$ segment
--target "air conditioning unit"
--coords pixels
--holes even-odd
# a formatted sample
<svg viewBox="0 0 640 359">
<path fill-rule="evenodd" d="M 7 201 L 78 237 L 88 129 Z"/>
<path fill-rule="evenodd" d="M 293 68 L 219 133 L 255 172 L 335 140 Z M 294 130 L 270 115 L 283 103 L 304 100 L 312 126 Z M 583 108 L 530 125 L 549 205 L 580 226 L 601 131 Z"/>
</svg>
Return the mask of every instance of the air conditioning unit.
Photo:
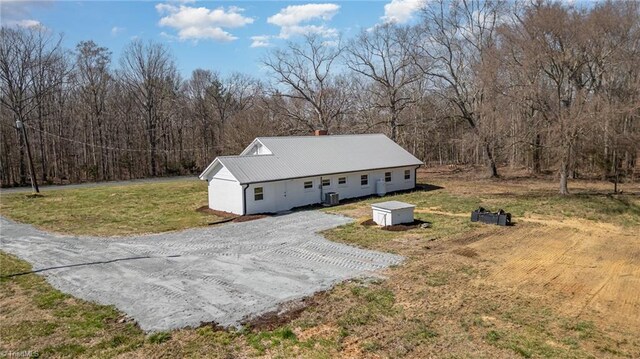
<svg viewBox="0 0 640 359">
<path fill-rule="evenodd" d="M 339 193 L 335 192 L 327 192 L 326 194 L 325 192 L 324 204 L 328 206 L 333 206 L 338 204 L 339 202 Z"/>
</svg>

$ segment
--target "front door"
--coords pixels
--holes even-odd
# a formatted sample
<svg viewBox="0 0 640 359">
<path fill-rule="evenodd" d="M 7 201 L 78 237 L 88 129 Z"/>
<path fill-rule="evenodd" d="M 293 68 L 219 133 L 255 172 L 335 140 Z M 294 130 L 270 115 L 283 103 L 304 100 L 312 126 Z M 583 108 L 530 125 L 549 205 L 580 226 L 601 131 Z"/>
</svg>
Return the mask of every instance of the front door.
<svg viewBox="0 0 640 359">
<path fill-rule="evenodd" d="M 287 192 L 288 188 L 288 181 L 281 181 L 277 187 L 278 189 L 277 193 L 278 203 L 278 211 L 282 211 L 290 209 L 294 205 L 291 201 L 294 199 L 289 197 Z"/>
</svg>

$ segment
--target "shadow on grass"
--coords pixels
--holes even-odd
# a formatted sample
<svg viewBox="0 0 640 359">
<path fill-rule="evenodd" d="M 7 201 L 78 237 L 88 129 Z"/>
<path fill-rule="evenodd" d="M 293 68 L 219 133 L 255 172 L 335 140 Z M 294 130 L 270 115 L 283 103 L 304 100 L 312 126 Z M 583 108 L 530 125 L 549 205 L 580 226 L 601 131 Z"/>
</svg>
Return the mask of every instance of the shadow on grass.
<svg viewBox="0 0 640 359">
<path fill-rule="evenodd" d="M 444 189 L 444 187 L 425 183 L 426 184 L 417 184 L 415 188 L 411 190 L 400 192 L 399 193 L 420 192 L 428 192 L 437 190 Z"/>
</svg>

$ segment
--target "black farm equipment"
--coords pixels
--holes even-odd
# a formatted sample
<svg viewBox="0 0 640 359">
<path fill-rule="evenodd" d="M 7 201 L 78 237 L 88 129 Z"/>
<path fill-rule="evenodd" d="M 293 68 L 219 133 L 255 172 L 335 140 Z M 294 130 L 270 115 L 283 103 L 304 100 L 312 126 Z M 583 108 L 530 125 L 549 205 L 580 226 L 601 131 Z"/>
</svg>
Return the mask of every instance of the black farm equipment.
<svg viewBox="0 0 640 359">
<path fill-rule="evenodd" d="M 471 222 L 480 222 L 488 224 L 493 224 L 501 226 L 507 226 L 511 225 L 511 214 L 504 211 L 505 210 L 500 209 L 496 212 L 491 212 L 482 207 L 481 207 L 471 212 Z"/>
</svg>

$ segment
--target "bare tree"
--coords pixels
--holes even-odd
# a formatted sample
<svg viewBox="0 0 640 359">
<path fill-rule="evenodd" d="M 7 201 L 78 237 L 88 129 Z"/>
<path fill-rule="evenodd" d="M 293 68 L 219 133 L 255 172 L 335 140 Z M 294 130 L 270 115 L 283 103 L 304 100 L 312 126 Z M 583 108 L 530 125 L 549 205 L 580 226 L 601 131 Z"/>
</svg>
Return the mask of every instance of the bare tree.
<svg viewBox="0 0 640 359">
<path fill-rule="evenodd" d="M 217 143 L 218 147 L 218 153 L 225 154 L 225 127 L 231 118 L 238 113 L 248 108 L 252 105 L 252 101 L 258 88 L 258 82 L 249 75 L 235 72 L 226 78 L 221 78 L 218 74 L 214 74 L 213 85 L 209 87 L 208 91 L 218 115 L 218 132 L 217 130 L 218 139 Z"/>
<path fill-rule="evenodd" d="M 346 65 L 354 72 L 364 77 L 371 82 L 366 88 L 367 93 L 372 98 L 375 108 L 389 113 L 386 121 L 392 140 L 397 140 L 400 123 L 400 114 L 411 105 L 416 102 L 416 94 L 409 91 L 410 86 L 422 78 L 422 74 L 416 66 L 411 50 L 410 30 L 391 24 L 375 26 L 372 30 L 364 30 L 346 47 Z M 429 67 L 423 64 L 422 70 Z"/>
<path fill-rule="evenodd" d="M 156 176 L 158 171 L 157 158 L 157 149 L 159 137 L 158 129 L 162 116 L 162 109 L 170 96 L 178 76 L 174 61 L 167 48 L 162 44 L 150 42 L 146 44 L 139 40 L 133 40 L 125 49 L 120 60 L 120 79 L 131 91 L 137 103 L 143 111 L 146 135 L 149 146 L 149 154 L 150 176 Z"/>
<path fill-rule="evenodd" d="M 590 12 L 583 15 L 581 19 L 580 44 L 586 61 L 584 75 L 589 96 L 589 105 L 592 119 L 599 119 L 592 122 L 593 134 L 591 141 L 586 141 L 587 155 L 591 158 L 596 158 L 603 177 L 611 179 L 614 184 L 614 192 L 618 191 L 618 182 L 631 172 L 633 155 L 640 149 L 640 138 L 634 120 L 640 111 L 640 27 L 638 23 L 640 16 L 640 5 L 636 2 L 610 2 L 596 5 Z"/>
<path fill-rule="evenodd" d="M 332 72 L 342 51 L 341 44 L 329 44 L 316 34 L 307 34 L 301 44 L 289 42 L 286 49 L 277 49 L 269 54 L 263 62 L 281 88 L 274 91 L 272 95 L 291 100 L 295 104 L 303 103 L 309 106 L 314 116 L 309 115 L 296 106 L 287 106 L 282 109 L 287 112 L 288 116 L 302 123 L 312 131 L 318 127 L 327 130 L 345 113 L 347 101 L 339 98 L 344 95 L 334 87 Z"/>
<path fill-rule="evenodd" d="M 39 192 L 31 150 L 26 130 L 27 125 L 33 116 L 33 112 L 39 108 L 40 99 L 55 87 L 60 85 L 60 81 L 44 81 L 39 70 L 52 68 L 60 56 L 62 36 L 55 36 L 44 27 L 17 28 L 14 29 L 4 27 L 0 29 L 0 74 L 2 96 L 0 96 L 0 102 L 13 113 L 21 145 L 20 161 L 21 182 L 24 182 L 24 168 L 22 151 L 23 145 L 26 150 L 32 187 L 35 192 Z"/>
<path fill-rule="evenodd" d="M 272 81 L 264 84 L 243 73 L 218 74 L 218 69 L 197 69 L 183 85 L 166 46 L 136 41 L 128 46 L 118 64 L 111 71 L 110 52 L 90 41 L 78 44 L 73 60 L 60 44 L 60 38 L 44 28 L 2 28 L 0 42 L 0 185 L 25 185 L 30 171 L 33 185 L 40 181 L 63 183 L 92 180 L 137 178 L 151 175 L 196 174 L 217 155 L 239 152 L 253 137 L 267 135 L 298 135 L 323 127 L 335 134 L 385 132 L 426 163 L 462 165 L 486 164 L 496 176 L 498 164 L 527 168 L 534 173 L 557 171 L 561 193 L 567 193 L 571 178 L 586 177 L 608 179 L 616 183 L 637 178 L 640 167 L 640 9 L 638 2 L 606 2 L 578 8 L 566 3 L 436 0 L 425 3 L 423 21 L 409 28 L 383 24 L 355 36 L 345 49 L 314 35 L 270 52 L 266 66 L 273 76 Z"/>
<path fill-rule="evenodd" d="M 541 114 L 554 125 L 552 135 L 559 161 L 560 194 L 569 194 L 567 184 L 571 167 L 574 162 L 577 141 L 587 128 L 585 106 L 587 105 L 589 80 L 584 76 L 587 60 L 582 51 L 579 37 L 581 22 L 577 14 L 571 12 L 566 8 L 554 3 L 554 5 L 538 5 L 528 8 L 522 17 L 519 17 L 520 24 L 528 40 L 523 50 L 526 56 L 533 61 L 544 76 L 542 83 L 544 90 L 542 94 L 544 107 Z"/>
<path fill-rule="evenodd" d="M 82 41 L 76 46 L 77 82 L 79 88 L 81 101 L 87 107 L 87 111 L 90 118 L 91 127 L 95 129 L 98 140 L 97 144 L 100 151 L 100 163 L 99 170 L 101 179 L 104 180 L 108 178 L 108 167 L 105 134 L 105 122 L 106 102 L 109 90 L 110 83 L 112 79 L 109 69 L 111 58 L 111 53 L 107 48 L 99 46 L 92 41 Z M 92 142 L 96 143 L 93 135 Z"/>
<path fill-rule="evenodd" d="M 201 134 L 198 143 L 201 143 L 203 156 L 206 162 L 215 155 L 214 148 L 215 144 L 214 131 L 216 118 L 215 117 L 214 101 L 211 98 L 212 89 L 216 84 L 216 76 L 212 71 L 203 69 L 197 69 L 192 72 L 191 76 L 183 85 L 183 94 L 187 99 L 190 110 L 190 114 L 194 120 L 198 121 L 201 129 Z M 204 167 L 207 163 L 201 163 Z"/>
<path fill-rule="evenodd" d="M 520 121 L 515 125 L 516 129 L 511 136 L 512 146 L 512 151 L 517 151 L 518 143 L 524 143 L 528 146 L 525 151 L 529 154 L 525 160 L 533 173 L 540 173 L 542 168 L 543 136 L 547 135 L 545 131 L 549 124 L 543 115 L 546 107 L 544 79 L 544 75 L 540 68 L 536 56 L 530 56 L 533 51 L 529 36 L 521 25 L 517 22 L 500 26 L 499 33 L 502 42 L 500 58 L 502 62 L 504 73 L 503 77 L 508 84 L 501 95 L 507 98 Z M 518 19 L 518 12 L 514 11 L 514 17 Z"/>
<path fill-rule="evenodd" d="M 486 84 L 480 80 L 479 70 L 488 59 L 490 51 L 495 45 L 495 33 L 505 4 L 499 2 L 472 0 L 462 0 L 450 1 L 438 0 L 427 5 L 423 12 L 423 21 L 416 36 L 420 38 L 416 45 L 417 56 L 424 56 L 432 60 L 431 67 L 424 69 L 426 75 L 433 78 L 439 94 L 449 101 L 457 111 L 457 116 L 465 120 L 484 147 L 484 151 L 492 177 L 498 176 L 496 160 L 490 139 L 483 131 L 483 121 L 482 110 L 485 101 L 489 100 Z"/>
</svg>

